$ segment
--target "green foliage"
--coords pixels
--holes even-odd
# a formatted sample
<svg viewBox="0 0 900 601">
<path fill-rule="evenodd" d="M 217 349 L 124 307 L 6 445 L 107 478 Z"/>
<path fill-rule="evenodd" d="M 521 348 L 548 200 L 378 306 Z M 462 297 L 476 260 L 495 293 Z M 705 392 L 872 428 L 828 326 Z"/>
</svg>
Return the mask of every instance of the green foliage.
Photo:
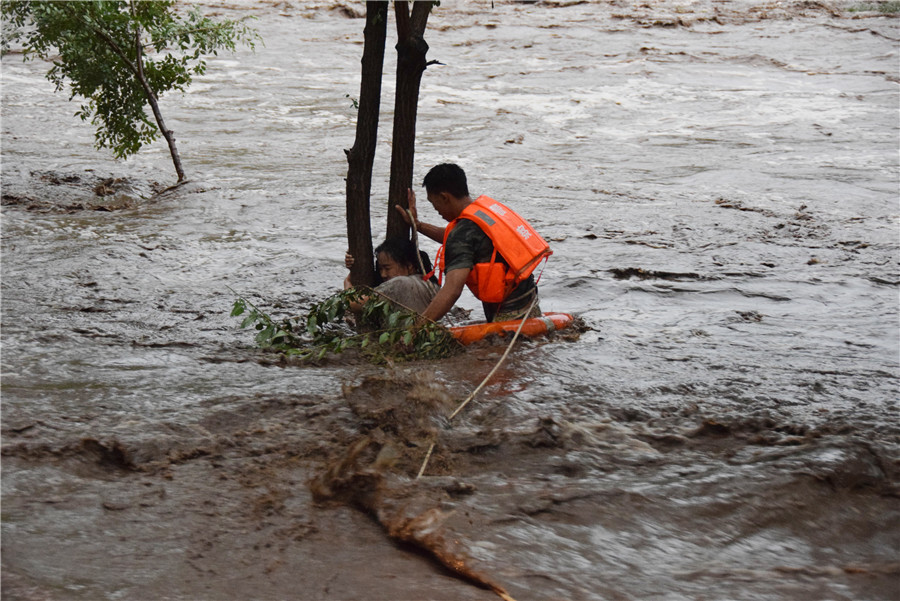
<svg viewBox="0 0 900 601">
<path fill-rule="evenodd" d="M 60 90 L 69 82 L 71 99 L 77 96 L 85 100 L 75 115 L 96 125 L 96 148 L 111 148 L 117 158 L 126 158 L 157 138 L 160 133 L 156 123 L 144 112 L 149 100 L 138 76 L 138 69 L 142 70 L 154 99 L 171 90 L 184 91 L 195 76 L 204 73 L 206 66 L 203 55 L 216 54 L 219 49 L 234 51 L 238 44 L 245 43 L 252 47 L 259 38 L 255 32 L 240 22 L 227 20 L 217 22 L 202 16 L 196 8 L 183 17 L 177 12 L 175 0 L 131 1 L 95 0 L 74 2 L 36 1 L 6 1 L 2 3 L 4 52 L 14 42 L 23 44 L 25 59 L 37 57 L 54 61 L 46 77 Z"/>
<path fill-rule="evenodd" d="M 896 0 L 888 0 L 890 1 L 878 2 L 864 2 L 853 6 L 848 10 L 851 12 L 880 12 L 886 14 L 893 14 L 900 13 L 900 1 Z"/>
<path fill-rule="evenodd" d="M 420 359 L 436 359 L 451 356 L 461 347 L 449 330 L 433 322 L 422 322 L 417 313 L 401 308 L 369 289 L 360 287 L 342 291 L 312 306 L 305 318 L 298 317 L 277 321 L 243 298 L 237 298 L 230 315 L 237 317 L 246 314 L 241 324 L 242 329 L 251 326 L 257 330 L 256 343 L 261 348 L 274 350 L 302 360 L 321 361 L 328 353 L 339 353 L 349 349 L 356 349 L 371 362 L 382 363 L 389 361 Z M 361 333 L 350 327 L 343 318 L 356 309 Z"/>
<path fill-rule="evenodd" d="M 302 344 L 301 339 L 294 332 L 295 325 L 290 318 L 277 322 L 267 314 L 245 299 L 240 298 L 234 303 L 231 313 L 232 318 L 246 314 L 241 324 L 242 328 L 253 326 L 257 332 L 254 337 L 258 347 L 284 351 L 289 351 L 298 347 Z"/>
</svg>

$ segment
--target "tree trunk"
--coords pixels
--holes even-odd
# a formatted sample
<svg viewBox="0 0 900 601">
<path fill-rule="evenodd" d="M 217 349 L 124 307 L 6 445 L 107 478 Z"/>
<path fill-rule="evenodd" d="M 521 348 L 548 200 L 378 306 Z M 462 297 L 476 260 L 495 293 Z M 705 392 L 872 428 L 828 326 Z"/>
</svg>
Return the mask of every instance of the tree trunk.
<svg viewBox="0 0 900 601">
<path fill-rule="evenodd" d="M 408 239 L 410 235 L 410 228 L 395 209 L 393 205 L 408 206 L 407 190 L 412 187 L 418 95 L 422 75 L 427 66 L 426 57 L 428 46 L 423 37 L 432 3 L 426 1 L 414 2 L 411 17 L 407 1 L 395 1 L 394 5 L 397 23 L 398 41 L 396 48 L 398 53 L 397 78 L 394 113 L 392 154 L 388 200 L 387 238 L 402 237 Z"/>
<path fill-rule="evenodd" d="M 355 142 L 352 148 L 345 151 L 348 159 L 348 171 L 346 181 L 346 214 L 349 250 L 355 260 L 351 270 L 351 281 L 356 285 L 373 285 L 375 281 L 370 215 L 370 202 L 371 182 L 376 145 L 388 14 L 388 2 L 368 1 L 366 5 L 366 23 L 364 31 L 364 45 Z"/>
<path fill-rule="evenodd" d="M 158 103 L 156 96 L 145 77 L 143 69 L 143 56 L 140 26 L 137 20 L 135 0 L 131 0 L 130 7 L 135 26 L 135 42 L 136 58 L 134 68 L 137 78 L 144 91 L 151 108 L 160 131 L 167 142 L 172 160 L 175 168 L 179 183 L 185 180 L 185 176 L 178 151 L 175 144 L 174 133 L 166 128 Z"/>
<path fill-rule="evenodd" d="M 150 105 L 160 131 L 167 142 L 179 182 L 184 181 L 185 176 L 175 142 L 173 132 L 167 129 L 158 105 L 156 96 L 144 75 L 143 66 L 143 48 L 141 42 L 141 32 L 136 13 L 136 0 L 132 0 L 129 6 L 135 26 L 135 62 L 131 61 L 128 56 L 109 34 L 99 27 L 85 21 L 75 13 L 68 13 L 76 19 L 83 22 L 89 27 L 119 56 L 126 66 L 130 69 L 141 86 Z M 60 4 L 65 6 L 65 2 Z"/>
<path fill-rule="evenodd" d="M 166 128 L 163 118 L 158 106 L 157 99 L 150 89 L 148 84 L 144 86 L 148 95 L 148 101 L 150 105 L 158 126 L 168 145 L 171 157 L 175 168 L 179 183 L 185 181 L 185 176 L 178 151 L 175 143 L 174 132 Z M 142 83 L 147 83 L 143 80 Z"/>
</svg>

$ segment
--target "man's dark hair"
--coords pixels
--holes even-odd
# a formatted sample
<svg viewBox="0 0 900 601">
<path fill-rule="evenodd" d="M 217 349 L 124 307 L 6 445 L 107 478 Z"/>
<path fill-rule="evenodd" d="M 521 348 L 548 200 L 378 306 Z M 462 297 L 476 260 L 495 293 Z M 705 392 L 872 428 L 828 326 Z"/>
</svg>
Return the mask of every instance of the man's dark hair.
<svg viewBox="0 0 900 601">
<path fill-rule="evenodd" d="M 438 194 L 446 192 L 457 198 L 463 198 L 469 195 L 466 176 L 462 168 L 455 164 L 449 163 L 443 163 L 433 167 L 426 175 L 423 182 L 428 194 Z"/>
</svg>

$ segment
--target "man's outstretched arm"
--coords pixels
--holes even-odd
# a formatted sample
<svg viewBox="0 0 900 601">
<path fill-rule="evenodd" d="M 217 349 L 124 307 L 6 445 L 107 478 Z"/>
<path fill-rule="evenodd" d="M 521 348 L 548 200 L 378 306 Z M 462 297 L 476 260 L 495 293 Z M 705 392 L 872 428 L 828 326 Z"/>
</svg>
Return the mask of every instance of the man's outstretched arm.
<svg viewBox="0 0 900 601">
<path fill-rule="evenodd" d="M 454 305 L 460 296 L 471 269 L 469 268 L 451 270 L 445 274 L 445 283 L 423 313 L 423 316 L 433 321 L 437 321 L 443 317 Z"/>
</svg>

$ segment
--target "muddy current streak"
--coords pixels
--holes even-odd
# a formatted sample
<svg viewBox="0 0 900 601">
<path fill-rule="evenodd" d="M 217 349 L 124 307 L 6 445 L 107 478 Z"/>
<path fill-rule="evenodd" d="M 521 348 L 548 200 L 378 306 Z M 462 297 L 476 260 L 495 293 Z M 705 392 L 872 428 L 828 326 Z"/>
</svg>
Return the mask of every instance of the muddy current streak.
<svg viewBox="0 0 900 601">
<path fill-rule="evenodd" d="M 900 594 L 898 363 L 900 359 L 898 205 L 898 18 L 843 2 L 446 2 L 433 11 L 426 36 L 433 61 L 421 83 L 414 182 L 440 161 L 464 166 L 473 194 L 489 194 L 524 214 L 555 250 L 540 282 L 542 310 L 576 313 L 584 326 L 574 334 L 520 343 L 480 396 L 450 423 L 445 417 L 494 367 L 504 347 L 483 344 L 447 361 L 374 366 L 349 356 L 302 368 L 257 350 L 229 313 L 237 290 L 278 317 L 299 314 L 338 289 L 345 274 L 344 148 L 352 147 L 362 41 L 361 4 L 259 2 L 206 4 L 203 11 L 255 16 L 265 47 L 215 58 L 186 94 L 160 100 L 192 182 L 163 193 L 176 178 L 161 141 L 124 163 L 94 150 L 92 128 L 71 116 L 77 107 L 42 77 L 50 65 L 7 54 L 2 60 L 2 586 L 4 600 L 490 600 L 501 594 L 524 600 L 895 600 Z M 389 49 L 373 193 L 373 232 L 385 230 L 394 67 Z M 431 443 L 436 447 L 423 478 L 414 478 Z M 478 303 L 466 292 L 461 303 L 478 315 Z M 424 205 L 422 219 L 436 224 L 440 217 Z"/>
</svg>

